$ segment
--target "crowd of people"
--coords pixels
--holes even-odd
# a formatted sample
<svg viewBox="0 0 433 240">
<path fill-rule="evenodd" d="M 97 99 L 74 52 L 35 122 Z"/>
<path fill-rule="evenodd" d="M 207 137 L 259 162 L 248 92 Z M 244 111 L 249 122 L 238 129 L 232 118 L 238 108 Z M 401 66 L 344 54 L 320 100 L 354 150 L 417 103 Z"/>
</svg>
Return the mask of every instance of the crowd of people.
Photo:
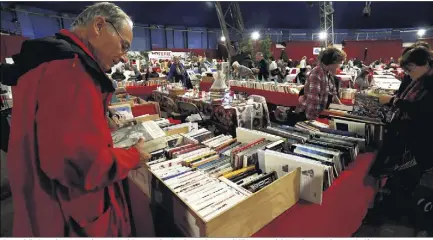
<svg viewBox="0 0 433 240">
<path fill-rule="evenodd" d="M 8 168 L 15 212 L 13 230 L 14 237 L 80 236 L 103 237 L 131 237 L 129 210 L 122 181 L 126 179 L 130 170 L 138 168 L 148 161 L 150 156 L 144 149 L 142 140 L 129 149 L 114 148 L 106 117 L 109 96 L 115 91 L 107 73 L 115 63 L 125 62 L 125 56 L 133 39 L 132 20 L 114 3 L 99 2 L 85 9 L 74 22 L 71 30 L 63 30 L 54 37 L 26 41 L 20 53 L 14 59 L 16 64 L 2 66 L 2 78 L 7 78 L 9 83 L 15 87 L 14 102 L 8 153 Z M 433 136 L 433 107 L 433 53 L 427 44 L 419 43 L 405 49 L 398 63 L 405 71 L 405 79 L 397 93 L 387 99 L 395 115 L 389 125 L 381 148 L 366 180 L 381 183 L 383 178 L 389 178 L 385 185 L 380 185 L 379 195 L 383 197 L 374 208 L 375 220 L 383 216 L 398 218 L 409 215 L 414 211 L 411 202 L 414 193 L 424 179 L 432 176 L 433 163 L 430 137 Z M 314 119 L 333 102 L 340 103 L 335 75 L 347 58 L 344 51 L 331 47 L 321 52 L 316 62 L 308 61 L 305 56 L 299 62 L 265 59 L 262 53 L 257 53 L 255 61 L 249 56 L 240 63 L 232 63 L 237 75 L 249 78 L 256 75 L 259 80 L 267 81 L 272 77 L 283 78 L 287 73 L 284 69 L 299 66 L 304 75 L 298 80 L 306 85 L 296 110 L 300 120 Z M 184 65 L 176 58 L 166 70 L 167 77 L 186 82 L 187 77 Z M 134 66 L 125 65 L 137 78 L 140 73 Z M 115 71 L 115 78 L 121 79 L 122 68 Z M 420 229 L 426 229 L 432 226 L 428 220 Z M 359 60 L 353 59 L 353 65 L 362 66 Z M 308 66 L 312 66 L 310 73 L 305 75 Z"/>
</svg>

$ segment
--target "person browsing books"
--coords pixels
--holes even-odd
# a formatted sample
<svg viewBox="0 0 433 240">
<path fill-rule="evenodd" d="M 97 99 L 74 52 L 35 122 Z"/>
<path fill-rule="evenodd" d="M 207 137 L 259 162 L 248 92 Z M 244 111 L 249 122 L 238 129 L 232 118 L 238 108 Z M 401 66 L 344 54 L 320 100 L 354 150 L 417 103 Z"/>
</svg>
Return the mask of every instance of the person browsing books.
<svg viewBox="0 0 433 240">
<path fill-rule="evenodd" d="M 130 171 L 137 168 L 150 159 L 150 155 L 143 150 L 144 145 L 142 139 L 137 145 L 127 149 L 113 148 L 113 142 L 107 121 L 108 103 L 114 90 L 113 84 L 106 74 L 115 63 L 124 62 L 133 37 L 131 20 L 127 14 L 113 3 L 100 2 L 86 8 L 74 21 L 70 30 L 62 30 L 54 36 L 24 41 L 20 53 L 14 56 L 15 64 L 6 69 L 2 69 L 2 76 L 16 76 L 10 83 L 15 86 L 14 99 L 9 147 L 7 164 L 13 200 L 14 212 L 13 237 L 127 237 L 131 235 L 129 211 L 122 181 L 126 179 Z"/>
<path fill-rule="evenodd" d="M 412 216 L 412 222 L 417 224 L 415 228 L 427 230 L 433 235 L 433 226 L 431 222 L 431 214 L 426 212 L 416 216 L 412 214 L 418 208 L 416 203 L 419 199 L 427 197 L 433 193 L 433 162 L 431 157 L 433 153 L 430 138 L 433 134 L 433 127 L 432 123 L 433 113 L 433 51 L 423 46 L 415 46 L 406 51 L 400 59 L 400 65 L 412 80 L 406 88 L 393 99 L 392 110 L 393 115 L 383 139 L 383 143 L 368 173 L 369 177 L 374 179 L 378 183 L 382 183 L 382 179 L 387 178 L 385 185 L 381 186 L 379 192 L 381 196 L 376 199 L 383 199 L 374 205 L 376 210 L 388 217 L 392 217 L 399 221 L 403 217 Z M 423 180 L 431 183 L 423 185 L 429 190 L 417 191 L 423 184 Z M 423 222 L 431 223 L 423 226 Z M 418 197 L 413 197 L 416 192 Z"/>
<path fill-rule="evenodd" d="M 304 89 L 304 95 L 300 97 L 296 112 L 299 116 L 299 121 L 310 120 L 316 119 L 322 111 L 329 107 L 330 103 L 334 102 L 340 104 L 341 103 L 337 95 L 337 88 L 333 76 L 346 58 L 345 52 L 333 47 L 331 47 L 324 50 L 320 53 L 318 59 L 320 64 L 312 70 L 307 79 Z"/>
</svg>

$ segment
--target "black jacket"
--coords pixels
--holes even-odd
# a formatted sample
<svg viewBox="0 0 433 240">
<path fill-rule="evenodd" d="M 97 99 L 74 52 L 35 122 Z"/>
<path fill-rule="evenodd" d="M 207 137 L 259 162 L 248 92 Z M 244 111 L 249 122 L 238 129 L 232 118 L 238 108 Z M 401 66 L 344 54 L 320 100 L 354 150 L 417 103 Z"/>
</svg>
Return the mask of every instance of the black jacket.
<svg viewBox="0 0 433 240">
<path fill-rule="evenodd" d="M 30 70 L 36 68 L 42 63 L 49 62 L 54 60 L 71 59 L 78 55 L 87 72 L 90 74 L 97 84 L 101 86 L 103 92 L 114 92 L 114 88 L 112 83 L 104 71 L 103 72 L 96 61 L 86 53 L 71 39 L 63 34 L 57 33 L 55 36 L 24 41 L 22 45 L 20 53 L 13 56 L 14 64 L 2 64 L 0 69 L 1 83 L 8 86 L 16 86 L 20 77 Z"/>
<path fill-rule="evenodd" d="M 391 174 L 395 171 L 394 167 L 402 164 L 401 160 L 405 150 L 410 151 L 412 155 L 416 160 L 417 164 L 422 171 L 433 167 L 433 161 L 431 156 L 433 156 L 433 149 L 431 145 L 431 139 L 433 135 L 433 126 L 432 122 L 433 116 L 433 74 L 431 75 L 426 75 L 416 81 L 421 81 L 422 87 L 421 92 L 415 100 L 411 101 L 398 98 L 393 106 L 398 113 L 387 127 L 387 131 L 384 137 L 383 144 L 377 155 L 376 159 L 370 170 L 369 174 L 375 177 L 385 176 Z"/>
</svg>

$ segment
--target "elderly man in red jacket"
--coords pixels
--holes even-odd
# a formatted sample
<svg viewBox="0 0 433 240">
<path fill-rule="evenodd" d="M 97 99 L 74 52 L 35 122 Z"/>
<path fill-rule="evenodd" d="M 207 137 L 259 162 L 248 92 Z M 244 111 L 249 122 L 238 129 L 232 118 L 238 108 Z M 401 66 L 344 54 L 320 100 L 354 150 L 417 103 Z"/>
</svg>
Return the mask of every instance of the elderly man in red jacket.
<svg viewBox="0 0 433 240">
<path fill-rule="evenodd" d="M 112 83 L 105 73 L 116 63 L 123 61 L 132 41 L 132 21 L 120 8 L 113 4 L 100 2 L 87 8 L 77 17 L 70 31 L 62 30 L 53 37 L 31 40 L 24 42 L 20 53 L 13 57 L 15 64 L 8 70 L 8 81 L 16 85 L 14 92 L 14 101 L 8 157 L 8 168 L 15 212 L 13 234 L 17 237 L 55 237 L 70 236 L 113 237 L 130 236 L 129 212 L 122 183 L 130 171 L 149 159 L 149 155 L 142 150 L 142 140 L 135 146 L 128 149 L 114 149 L 106 117 L 107 105 L 114 90 Z"/>
</svg>

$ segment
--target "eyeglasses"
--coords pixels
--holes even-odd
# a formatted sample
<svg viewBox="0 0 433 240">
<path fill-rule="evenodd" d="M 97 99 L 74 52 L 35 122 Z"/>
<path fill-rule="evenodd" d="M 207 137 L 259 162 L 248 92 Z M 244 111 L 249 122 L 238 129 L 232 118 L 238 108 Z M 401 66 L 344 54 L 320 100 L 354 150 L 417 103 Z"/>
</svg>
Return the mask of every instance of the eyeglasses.
<svg viewBox="0 0 433 240">
<path fill-rule="evenodd" d="M 405 66 L 401 68 L 403 69 L 405 74 L 408 74 L 415 70 L 415 66 Z"/>
<path fill-rule="evenodd" d="M 120 34 L 116 27 L 114 25 L 111 21 L 105 21 L 107 22 L 113 27 L 119 37 L 121 41 L 121 44 L 122 50 L 125 54 L 126 53 L 128 52 L 130 48 L 130 44 L 126 41 L 123 38 Z"/>
</svg>

